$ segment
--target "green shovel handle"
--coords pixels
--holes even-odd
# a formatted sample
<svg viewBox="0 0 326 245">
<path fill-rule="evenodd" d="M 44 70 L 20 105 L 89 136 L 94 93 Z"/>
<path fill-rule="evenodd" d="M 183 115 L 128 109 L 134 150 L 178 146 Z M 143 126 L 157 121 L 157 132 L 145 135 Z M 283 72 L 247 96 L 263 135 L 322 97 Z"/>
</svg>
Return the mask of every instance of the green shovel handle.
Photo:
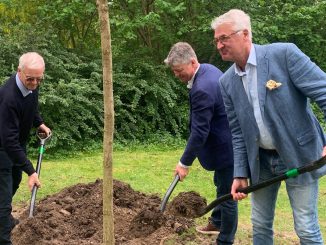
<svg viewBox="0 0 326 245">
<path fill-rule="evenodd" d="M 246 187 L 247 188 L 238 189 L 237 192 L 239 192 L 247 194 L 263 188 L 283 180 L 290 178 L 294 178 L 303 173 L 309 172 L 317 169 L 320 168 L 326 164 L 326 155 L 318 160 L 310 164 L 306 165 L 302 167 L 289 170 L 283 174 L 261 182 L 257 184 Z M 198 217 L 205 215 L 207 213 L 222 202 L 233 199 L 233 196 L 230 194 L 226 194 L 216 199 L 203 209 L 198 215 Z"/>
</svg>

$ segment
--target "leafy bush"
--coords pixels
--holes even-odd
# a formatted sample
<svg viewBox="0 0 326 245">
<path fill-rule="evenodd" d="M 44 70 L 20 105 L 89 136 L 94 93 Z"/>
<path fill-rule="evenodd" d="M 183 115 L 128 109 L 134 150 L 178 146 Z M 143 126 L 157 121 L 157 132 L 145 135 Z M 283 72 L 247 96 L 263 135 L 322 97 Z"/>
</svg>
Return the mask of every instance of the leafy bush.
<svg viewBox="0 0 326 245">
<path fill-rule="evenodd" d="M 0 39 L 0 44 L 6 52 L 0 53 L 0 61 L 1 81 L 3 81 L 16 70 L 19 56 L 24 52 L 33 50 L 39 52 L 44 58 L 46 62 L 45 80 L 40 87 L 40 111 L 46 123 L 53 131 L 53 137 L 48 147 L 54 151 L 58 149 L 73 150 L 87 149 L 102 143 L 103 118 L 102 71 L 99 52 L 88 56 L 78 55 L 64 48 L 53 40 L 55 36 L 45 37 L 41 39 L 27 42 L 8 36 Z M 115 111 L 115 138 L 122 143 L 131 140 L 146 141 L 158 132 L 165 134 L 171 134 L 178 138 L 185 134 L 187 127 L 187 93 L 184 87 L 181 87 L 179 82 L 172 78 L 170 71 L 161 65 L 157 65 L 141 60 L 130 60 L 126 62 L 115 63 L 113 78 Z M 36 146 L 36 137 L 31 137 L 31 144 Z"/>
<path fill-rule="evenodd" d="M 117 145 L 123 145 L 127 142 L 159 142 L 164 141 L 169 145 L 173 144 L 169 139 L 186 139 L 188 119 L 187 91 L 162 64 L 172 44 L 178 41 L 188 41 L 194 48 L 200 61 L 214 64 L 225 71 L 231 64 L 222 61 L 215 47 L 209 44 L 213 36 L 210 23 L 213 18 L 233 8 L 241 8 L 251 15 L 254 42 L 260 44 L 274 42 L 294 42 L 325 71 L 326 63 L 323 56 L 326 51 L 324 25 L 325 1 L 288 0 L 284 1 L 252 1 L 248 2 L 230 1 L 189 1 L 161 0 L 151 1 L 119 0 L 109 2 L 112 37 L 113 71 L 113 80 L 115 111 L 115 136 Z M 52 0 L 27 1 L 5 0 L 0 3 L 0 83 L 12 74 L 16 69 L 19 56 L 24 52 L 34 50 L 42 54 L 46 61 L 46 78 L 40 89 L 40 110 L 47 124 L 53 129 L 54 137 L 49 147 L 55 150 L 61 149 L 72 150 L 96 147 L 102 142 L 103 113 L 101 57 L 99 43 L 100 38 L 95 1 L 91 0 L 62 1 Z M 314 106 L 314 111 L 323 123 L 323 113 Z M 36 137 L 32 137 L 32 145 Z"/>
<path fill-rule="evenodd" d="M 128 64 L 128 66 L 121 65 L 116 67 L 114 77 L 114 84 L 116 120 L 115 126 L 116 130 L 115 134 L 118 140 L 133 139 L 146 140 L 152 133 L 165 131 L 171 133 L 177 137 L 179 137 L 185 132 L 187 123 L 187 96 L 185 88 L 181 88 L 180 84 L 168 75 L 169 70 L 162 66 L 156 66 L 145 61 L 136 60 L 128 63 L 120 62 L 123 64 Z"/>
</svg>

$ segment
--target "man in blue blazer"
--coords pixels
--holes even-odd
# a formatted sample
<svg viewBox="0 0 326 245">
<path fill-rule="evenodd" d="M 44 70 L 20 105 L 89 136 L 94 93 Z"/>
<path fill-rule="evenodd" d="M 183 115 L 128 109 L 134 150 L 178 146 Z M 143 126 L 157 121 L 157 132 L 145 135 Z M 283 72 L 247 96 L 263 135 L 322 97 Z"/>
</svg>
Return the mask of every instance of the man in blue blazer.
<svg viewBox="0 0 326 245">
<path fill-rule="evenodd" d="M 279 43 L 261 46 L 252 43 L 250 17 L 241 10 L 231 10 L 212 21 L 216 46 L 223 60 L 235 62 L 220 80 L 222 93 L 232 133 L 235 166 L 232 193 L 234 200 L 240 200 L 248 196 L 243 193 L 237 192 L 238 188 L 248 186 L 248 177 L 252 184 L 262 181 L 280 174 L 290 169 L 300 167 L 316 160 L 325 155 L 325 137 L 322 129 L 310 107 L 309 98 L 316 102 L 326 116 L 326 74 L 292 43 Z M 286 181 L 286 187 L 294 217 L 295 230 L 300 239 L 300 244 L 324 244 L 318 223 L 317 209 L 318 203 L 318 178 L 326 174 L 326 166 L 317 170 Z M 275 206 L 280 182 L 251 194 L 252 208 L 253 244 L 258 245 L 262 244 L 267 245 L 273 244 L 273 225 Z"/>
<path fill-rule="evenodd" d="M 229 127 L 222 97 L 219 87 L 218 82 L 222 72 L 213 65 L 205 64 L 199 64 L 195 52 L 189 44 L 184 42 L 179 42 L 172 47 L 167 58 L 165 59 L 165 63 L 170 66 L 176 77 L 186 84 L 189 90 L 190 110 L 190 135 L 184 152 L 179 162 L 176 166 L 175 174 L 178 174 L 182 181 L 187 175 L 189 168 L 197 157 L 203 168 L 210 171 L 214 171 L 214 183 L 217 189 L 217 196 L 219 196 L 230 193 L 233 179 L 233 157 L 231 133 Z M 217 244 L 232 244 L 237 227 L 237 202 L 230 200 L 222 204 L 217 208 L 213 212 L 208 226 L 196 230 L 202 233 L 209 233 L 213 230 L 221 230 L 217 239 Z"/>
</svg>

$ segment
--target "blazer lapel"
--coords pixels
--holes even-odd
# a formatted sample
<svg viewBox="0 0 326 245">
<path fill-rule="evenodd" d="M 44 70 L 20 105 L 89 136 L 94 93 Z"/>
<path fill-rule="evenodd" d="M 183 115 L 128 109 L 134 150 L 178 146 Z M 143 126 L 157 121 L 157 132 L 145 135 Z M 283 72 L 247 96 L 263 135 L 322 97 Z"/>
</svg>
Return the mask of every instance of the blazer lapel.
<svg viewBox="0 0 326 245">
<path fill-rule="evenodd" d="M 259 102 L 262 115 L 264 115 L 264 111 L 266 95 L 266 83 L 268 80 L 268 59 L 264 56 L 266 56 L 266 51 L 261 47 L 263 46 L 255 45 L 256 52 L 257 66 L 257 81 Z"/>
<path fill-rule="evenodd" d="M 237 89 L 232 90 L 235 91 L 235 98 L 237 98 L 239 100 L 240 104 L 247 106 L 245 107 L 250 106 L 249 100 L 244 88 L 243 83 L 241 77 L 236 74 L 234 74 L 234 78 L 232 79 L 234 82 L 234 84 Z"/>
<path fill-rule="evenodd" d="M 250 103 L 247 95 L 245 91 L 241 77 L 236 74 L 234 74 L 234 76 L 232 80 L 234 81 L 234 86 L 238 89 L 234 89 L 234 101 L 237 101 L 239 106 L 238 108 L 241 108 L 241 111 L 246 114 L 245 116 L 250 118 L 250 121 L 255 125 L 257 125 L 254 115 L 253 108 Z"/>
</svg>

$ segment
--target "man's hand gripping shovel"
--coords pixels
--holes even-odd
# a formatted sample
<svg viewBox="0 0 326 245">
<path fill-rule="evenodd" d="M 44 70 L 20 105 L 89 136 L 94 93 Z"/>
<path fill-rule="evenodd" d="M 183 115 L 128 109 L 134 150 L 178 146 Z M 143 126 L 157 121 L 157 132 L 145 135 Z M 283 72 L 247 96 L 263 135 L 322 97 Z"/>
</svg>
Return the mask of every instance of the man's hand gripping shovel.
<svg viewBox="0 0 326 245">
<path fill-rule="evenodd" d="M 316 161 L 305 166 L 298 168 L 296 168 L 289 170 L 283 174 L 280 175 L 254 185 L 241 189 L 240 189 L 236 191 L 241 192 L 247 194 L 263 188 L 283 180 L 290 178 L 294 178 L 301 174 L 315 170 L 319 168 L 320 168 L 326 164 L 326 156 L 323 156 L 323 157 Z M 205 215 L 207 213 L 215 207 L 221 203 L 225 201 L 230 200 L 233 198 L 231 194 L 226 194 L 216 199 L 204 208 L 201 211 L 198 215 L 198 217 Z"/>
<path fill-rule="evenodd" d="M 42 132 L 38 132 L 37 135 L 40 141 L 40 144 L 38 158 L 36 168 L 36 173 L 37 173 L 39 177 L 40 175 L 41 166 L 43 154 L 45 149 L 45 145 L 46 141 L 50 139 L 52 135 L 50 131 L 50 134 L 48 135 Z M 32 190 L 30 206 L 29 213 L 29 218 L 31 218 L 33 217 L 35 204 L 36 199 L 36 195 L 38 187 L 36 186 L 34 186 Z"/>
</svg>

